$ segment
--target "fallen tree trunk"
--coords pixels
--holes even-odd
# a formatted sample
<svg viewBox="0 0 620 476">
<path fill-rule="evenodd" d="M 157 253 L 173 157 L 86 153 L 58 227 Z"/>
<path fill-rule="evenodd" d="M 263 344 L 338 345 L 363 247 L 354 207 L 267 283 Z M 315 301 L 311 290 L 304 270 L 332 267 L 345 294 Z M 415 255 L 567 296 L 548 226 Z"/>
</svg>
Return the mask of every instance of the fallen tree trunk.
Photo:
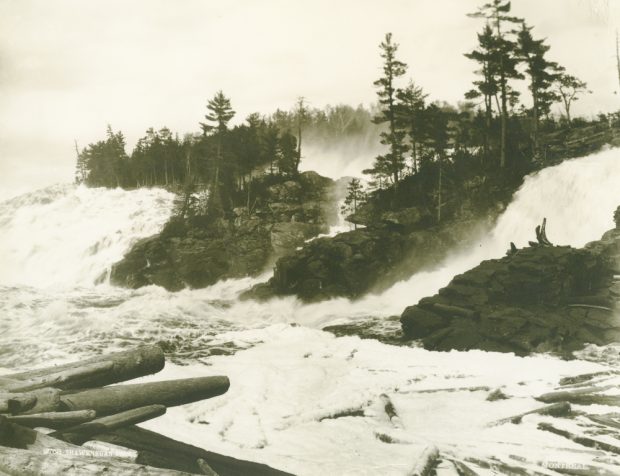
<svg viewBox="0 0 620 476">
<path fill-rule="evenodd" d="M 575 402 L 574 398 L 578 398 L 584 395 L 592 395 L 613 387 L 611 385 L 598 387 L 594 386 L 566 391 L 559 391 L 547 393 L 535 398 L 538 400 L 547 403 L 551 403 L 561 401 Z"/>
<path fill-rule="evenodd" d="M 103 375 L 112 371 L 114 367 L 114 362 L 110 361 L 104 361 L 82 366 L 80 367 L 67 369 L 41 376 L 34 377 L 26 380 L 16 380 L 12 383 L 4 386 L 4 389 L 9 392 L 25 392 L 52 386 L 58 388 L 62 387 L 67 388 L 76 383 L 80 383 L 89 378 L 95 378 L 98 376 Z"/>
<path fill-rule="evenodd" d="M 48 435 L 77 445 L 81 445 L 93 436 L 97 434 L 104 433 L 118 428 L 143 422 L 160 416 L 166 413 L 166 407 L 162 405 L 150 405 L 95 419 L 95 420 L 52 433 Z"/>
<path fill-rule="evenodd" d="M 159 372 L 164 366 L 164 355 L 162 349 L 155 345 L 146 345 L 133 350 L 126 351 L 99 356 L 79 362 L 33 370 L 0 377 L 6 382 L 12 380 L 20 380 L 25 381 L 48 377 L 52 378 L 68 374 L 74 376 L 54 385 L 61 389 L 73 389 L 107 385 Z M 108 362 L 112 362 L 111 368 L 107 369 Z M 79 371 L 83 371 L 82 376 Z M 101 368 L 96 367 L 100 364 Z"/>
<path fill-rule="evenodd" d="M 528 415 L 535 414 L 555 416 L 565 416 L 571 413 L 571 407 L 569 403 L 565 402 L 559 402 L 543 407 L 509 417 L 498 420 L 488 424 L 489 427 L 503 425 L 501 424 L 511 423 L 516 424 L 521 423 L 522 418 Z"/>
<path fill-rule="evenodd" d="M 109 415 L 140 407 L 156 404 L 168 406 L 177 406 L 221 395 L 227 391 L 230 385 L 228 377 L 223 376 L 194 378 L 115 386 L 64 393 L 60 397 L 62 409 L 73 410 L 94 409 L 101 416 Z"/>
<path fill-rule="evenodd" d="M 275 469 L 263 464 L 241 460 L 207 451 L 201 448 L 195 447 L 142 428 L 133 426 L 123 428 L 107 433 L 95 436 L 94 440 L 103 441 L 139 451 L 138 462 L 164 468 L 198 473 L 202 471 L 198 463 L 198 459 L 202 459 L 220 476 L 292 476 L 291 474 Z"/>
<path fill-rule="evenodd" d="M 51 453 L 46 454 L 18 449 L 0 447 L 0 470 L 10 475 L 31 476 L 83 476 L 87 474 L 111 474 L 121 476 L 177 476 L 188 475 L 189 473 L 129 463 L 115 460 L 111 458 L 95 458 L 84 456 L 77 457 L 62 453 L 58 454 Z"/>
<path fill-rule="evenodd" d="M 620 447 L 612 444 L 584 436 L 575 434 L 565 430 L 560 429 L 548 423 L 539 423 L 538 428 L 541 430 L 547 431 L 566 438 L 578 444 L 591 448 L 599 449 L 617 454 L 620 454 Z"/>
<path fill-rule="evenodd" d="M 42 427 L 56 429 L 81 424 L 93 420 L 96 416 L 95 410 L 80 410 L 78 411 L 57 412 L 37 413 L 39 414 L 7 416 L 8 421 L 32 428 L 35 427 Z"/>
</svg>

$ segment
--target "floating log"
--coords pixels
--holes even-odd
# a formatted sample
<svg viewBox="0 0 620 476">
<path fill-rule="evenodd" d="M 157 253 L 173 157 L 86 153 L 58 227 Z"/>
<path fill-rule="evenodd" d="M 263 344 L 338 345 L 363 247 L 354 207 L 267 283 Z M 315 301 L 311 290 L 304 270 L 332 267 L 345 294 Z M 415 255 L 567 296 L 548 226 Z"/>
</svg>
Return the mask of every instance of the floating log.
<svg viewBox="0 0 620 476">
<path fill-rule="evenodd" d="M 133 449 L 138 451 L 138 462 L 171 469 L 191 472 L 200 474 L 201 469 L 197 462 L 198 459 L 202 459 L 220 476 L 293 476 L 288 473 L 280 471 L 263 464 L 241 460 L 207 451 L 201 448 L 195 447 L 142 428 L 131 426 L 94 436 L 94 440 L 107 442 Z"/>
<path fill-rule="evenodd" d="M 599 372 L 589 373 L 566 377 L 560 379 L 559 384 L 562 386 L 574 385 L 578 385 L 583 384 L 592 380 L 597 377 L 601 377 L 617 375 L 619 373 L 615 371 L 601 371 Z"/>
<path fill-rule="evenodd" d="M 430 476 L 432 473 L 435 466 L 437 465 L 439 457 L 439 451 L 436 446 L 432 445 L 428 445 L 423 451 L 420 457 L 412 469 L 408 474 L 408 476 Z"/>
<path fill-rule="evenodd" d="M 0 413 L 18 413 L 32 408 L 36 404 L 37 398 L 35 395 L 29 394 L 4 394 L 0 394 Z"/>
<path fill-rule="evenodd" d="M 51 433 L 49 435 L 80 446 L 94 435 L 110 431 L 118 428 L 143 422 L 160 416 L 166 413 L 166 407 L 163 405 L 151 405 L 143 407 L 137 408 L 112 415 L 98 418 L 89 422 L 78 425 Z"/>
<path fill-rule="evenodd" d="M 595 386 L 588 387 L 565 391 L 559 391 L 547 393 L 535 398 L 546 403 L 551 403 L 560 401 L 575 402 L 575 398 L 585 395 L 590 395 L 615 387 L 611 385 L 597 387 Z"/>
<path fill-rule="evenodd" d="M 620 414 L 616 413 L 611 414 L 597 415 L 586 415 L 588 419 L 594 422 L 602 425 L 611 427 L 616 429 L 620 429 Z"/>
<path fill-rule="evenodd" d="M 571 413 L 571 405 L 567 402 L 559 402 L 543 407 L 502 419 L 487 424 L 488 427 L 497 426 L 509 423 L 517 424 L 521 423 L 523 417 L 533 414 L 556 416 L 565 416 Z"/>
<path fill-rule="evenodd" d="M 539 423 L 538 429 L 556 434 L 557 435 L 562 436 L 576 443 L 586 447 L 598 449 L 611 452 L 616 454 L 620 454 L 620 447 L 612 444 L 581 435 L 578 435 L 568 431 L 560 429 L 548 423 Z"/>
<path fill-rule="evenodd" d="M 43 427 L 55 429 L 72 426 L 93 420 L 96 416 L 95 410 L 80 410 L 78 411 L 56 412 L 36 413 L 38 414 L 7 416 L 8 421 L 32 428 L 37 427 Z"/>
<path fill-rule="evenodd" d="M 11 392 L 25 392 L 52 386 L 58 388 L 64 387 L 68 388 L 72 383 L 81 382 L 88 378 L 92 378 L 112 371 L 114 367 L 114 362 L 110 361 L 104 361 L 91 364 L 76 368 L 72 368 L 26 380 L 12 380 L 13 383 L 4 386 L 4 390 Z"/>
<path fill-rule="evenodd" d="M 129 463 L 109 458 L 96 458 L 85 456 L 78 451 L 78 457 L 62 453 L 44 453 L 28 451 L 0 446 L 0 471 L 13 475 L 42 476 L 83 476 L 87 474 L 109 474 L 117 476 L 185 476 L 189 473 Z"/>
<path fill-rule="evenodd" d="M 25 372 L 2 376 L 3 379 L 29 381 L 45 377 L 54 378 L 65 374 L 65 380 L 53 385 L 60 389 L 69 389 L 84 388 L 96 386 L 103 386 L 159 372 L 164 366 L 165 361 L 162 349 L 155 345 L 145 345 L 133 350 L 126 351 L 99 356 L 79 362 L 33 370 Z M 114 365 L 109 369 L 103 370 L 110 361 Z M 96 364 L 101 364 L 100 369 Z M 67 379 L 67 374 L 72 376 Z"/>
<path fill-rule="evenodd" d="M 156 404 L 168 406 L 177 406 L 221 395 L 227 391 L 230 385 L 228 377 L 222 376 L 182 379 L 138 384 L 122 385 L 80 391 L 66 392 L 60 396 L 62 410 L 73 410 L 94 409 L 101 416 L 109 415 L 140 407 Z"/>
<path fill-rule="evenodd" d="M 582 405 L 597 405 L 616 406 L 620 406 L 620 395 L 608 395 L 586 394 L 581 395 L 575 395 L 570 398 L 570 402 L 575 404 Z"/>
</svg>

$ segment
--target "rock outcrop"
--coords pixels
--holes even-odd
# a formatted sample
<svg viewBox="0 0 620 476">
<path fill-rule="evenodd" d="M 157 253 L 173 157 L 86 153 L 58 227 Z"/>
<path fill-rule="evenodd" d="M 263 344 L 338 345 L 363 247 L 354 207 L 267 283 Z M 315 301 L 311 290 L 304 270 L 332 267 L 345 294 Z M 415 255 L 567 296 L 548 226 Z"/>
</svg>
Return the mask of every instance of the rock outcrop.
<svg viewBox="0 0 620 476">
<path fill-rule="evenodd" d="M 594 242 L 579 250 L 565 246 L 535 246 L 514 251 L 502 259 L 485 261 L 475 268 L 455 278 L 435 296 L 424 298 L 418 304 L 405 309 L 401 317 L 402 330 L 407 338 L 420 340 L 425 348 L 432 350 L 464 350 L 475 349 L 510 352 L 524 355 L 533 352 L 551 351 L 565 354 L 581 348 L 587 343 L 601 345 L 620 340 L 620 320 L 617 313 L 620 296 L 620 284 L 614 277 L 620 270 L 620 227 L 606 233 L 600 241 Z M 616 213 L 616 223 L 620 218 L 620 207 Z"/>
<path fill-rule="evenodd" d="M 259 274 L 278 258 L 293 251 L 308 239 L 328 230 L 328 223 L 333 222 L 337 213 L 331 191 L 332 181 L 313 172 L 304 172 L 294 180 L 281 181 L 265 187 L 257 207 L 249 215 L 247 208 L 234 208 L 234 219 L 212 221 L 207 224 L 174 217 L 168 222 L 160 234 L 145 239 L 135 244 L 122 260 L 113 266 L 110 279 L 113 284 L 134 288 L 154 284 L 175 292 L 184 288 L 199 288 L 214 284 L 218 280 Z"/>
<path fill-rule="evenodd" d="M 277 261 L 272 278 L 267 283 L 259 284 L 243 296 L 247 298 L 264 299 L 279 295 L 294 295 L 307 302 L 316 301 L 337 297 L 357 298 L 370 291 L 380 291 L 420 270 L 432 267 L 445 258 L 454 247 L 472 241 L 477 235 L 479 222 L 452 223 L 448 226 L 424 228 L 415 226 L 421 222 L 413 218 L 424 216 L 417 210 L 413 211 L 405 210 L 386 217 L 379 227 L 359 229 L 339 234 L 334 237 L 318 238 L 304 245 L 302 249 L 281 258 Z"/>
</svg>

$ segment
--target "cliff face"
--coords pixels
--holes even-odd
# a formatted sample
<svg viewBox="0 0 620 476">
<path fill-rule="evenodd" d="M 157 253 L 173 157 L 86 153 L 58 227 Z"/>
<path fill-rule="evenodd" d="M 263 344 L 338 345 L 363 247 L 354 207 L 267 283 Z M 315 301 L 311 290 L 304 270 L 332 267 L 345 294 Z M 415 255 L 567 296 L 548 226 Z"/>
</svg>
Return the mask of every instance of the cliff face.
<svg viewBox="0 0 620 476">
<path fill-rule="evenodd" d="M 265 298 L 277 295 L 295 295 L 305 301 L 316 301 L 337 297 L 357 298 L 370 291 L 380 291 L 420 270 L 430 268 L 445 258 L 450 250 L 476 236 L 477 222 L 464 222 L 450 226 L 412 229 L 394 221 L 377 227 L 360 229 L 342 233 L 330 238 L 319 238 L 305 245 L 302 249 L 281 258 L 276 263 L 273 278 L 264 284 L 257 285 L 246 297 Z"/>
<path fill-rule="evenodd" d="M 407 339 L 420 339 L 425 348 L 435 350 L 460 350 L 477 349 L 525 354 L 532 352 L 554 351 L 564 353 L 577 350 L 587 343 L 602 345 L 620 340 L 620 320 L 618 316 L 620 297 L 620 284 L 615 277 L 620 271 L 620 227 L 606 233 L 600 241 L 590 243 L 583 249 L 539 245 L 514 251 L 502 259 L 485 261 L 475 268 L 455 278 L 435 296 L 422 299 L 418 304 L 405 309 L 401 316 L 402 329 Z M 620 216 L 620 207 L 616 214 L 617 223 Z"/>
<path fill-rule="evenodd" d="M 154 284 L 175 291 L 188 287 L 199 288 L 211 285 L 222 279 L 256 275 L 263 271 L 276 259 L 293 251 L 308 239 L 328 230 L 328 222 L 335 220 L 336 211 L 332 195 L 332 181 L 313 172 L 304 172 L 294 180 L 281 181 L 266 188 L 264 200 L 250 214 L 246 208 L 234 208 L 234 218 L 227 220 L 221 219 L 205 224 L 173 217 L 160 233 L 136 243 L 120 262 L 114 265 L 111 272 L 111 283 L 133 288 Z"/>
</svg>

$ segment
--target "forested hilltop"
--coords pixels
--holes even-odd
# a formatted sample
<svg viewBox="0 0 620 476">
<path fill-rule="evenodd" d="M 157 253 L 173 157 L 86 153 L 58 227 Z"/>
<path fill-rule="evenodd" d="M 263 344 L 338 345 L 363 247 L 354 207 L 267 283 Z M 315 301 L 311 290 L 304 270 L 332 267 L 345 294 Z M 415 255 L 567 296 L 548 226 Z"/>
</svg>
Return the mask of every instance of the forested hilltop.
<svg viewBox="0 0 620 476">
<path fill-rule="evenodd" d="M 166 128 L 148 131 L 128 155 L 123 134 L 108 127 L 106 138 L 78 152 L 77 181 L 92 186 L 122 187 L 171 186 L 179 193 L 176 210 L 164 233 L 183 234 L 196 229 L 213 237 L 237 236 L 242 224 L 253 218 L 278 223 L 285 221 L 326 226 L 332 213 L 325 208 L 324 200 L 334 200 L 324 181 L 300 177 L 300 166 L 305 146 L 319 143 L 325 150 L 345 140 L 376 141 L 383 151 L 364 172 L 367 180 L 351 179 L 343 209 L 352 223 L 365 227 L 333 239 L 375 266 L 353 273 L 344 260 L 332 260 L 329 239 L 316 240 L 291 257 L 284 257 L 312 233 L 300 233 L 279 261 L 271 285 L 275 294 L 295 294 L 314 299 L 335 295 L 358 296 L 372 288 L 385 273 L 391 276 L 384 285 L 412 269 L 396 271 L 403 255 L 424 254 L 423 266 L 434 264 L 455 243 L 469 235 L 475 221 L 492 219 L 501 211 L 526 174 L 569 157 L 585 154 L 615 141 L 620 120 L 618 114 L 601 114 L 592 120 L 572 116 L 572 106 L 589 91 L 586 83 L 552 60 L 546 40 L 538 37 L 525 19 L 512 16 L 510 1 L 493 0 L 469 15 L 481 20 L 475 50 L 462 52 L 472 63 L 478 77 L 457 105 L 428 100 L 428 94 L 407 75 L 409 67 L 399 56 L 398 45 L 389 32 L 380 44 L 382 74 L 375 82 L 378 102 L 372 107 L 340 105 L 321 109 L 311 108 L 302 96 L 289 111 L 249 115 L 242 124 L 231 126 L 235 113 L 230 99 L 220 90 L 209 100 L 200 131 L 180 136 Z M 273 211 L 286 202 L 303 207 L 304 200 L 322 204 L 311 213 L 300 211 L 281 214 Z M 437 241 L 409 234 L 432 230 Z M 365 276 L 364 282 L 345 283 L 350 276 Z M 563 114 L 551 113 L 556 104 Z M 310 190 L 316 183 L 320 190 Z"/>
</svg>

